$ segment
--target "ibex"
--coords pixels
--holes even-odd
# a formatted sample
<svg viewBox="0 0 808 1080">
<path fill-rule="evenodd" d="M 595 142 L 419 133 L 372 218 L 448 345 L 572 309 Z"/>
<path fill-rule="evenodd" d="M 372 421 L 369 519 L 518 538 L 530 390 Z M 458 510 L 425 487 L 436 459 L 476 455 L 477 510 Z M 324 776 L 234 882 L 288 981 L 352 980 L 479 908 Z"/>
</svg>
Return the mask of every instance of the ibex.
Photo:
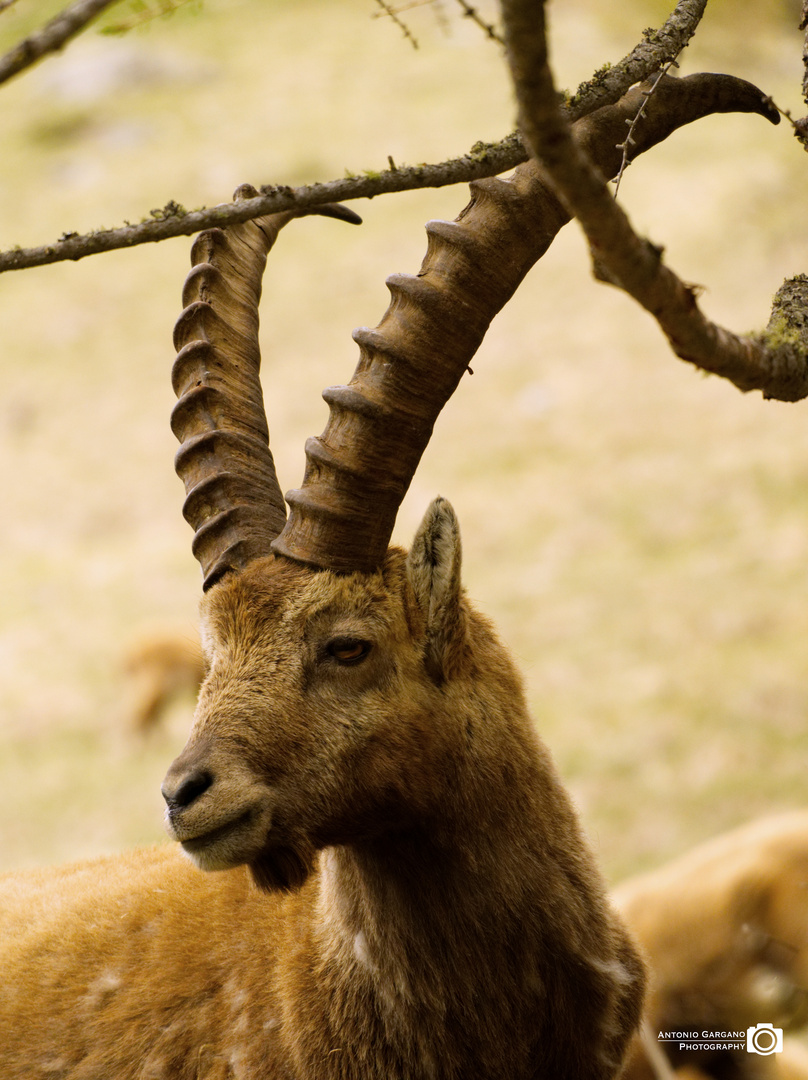
<svg viewBox="0 0 808 1080">
<path fill-rule="evenodd" d="M 428 253 L 418 277 L 391 277 L 392 303 L 379 327 L 355 332 L 362 354 L 351 385 L 326 391 L 332 414 L 322 438 L 309 440 L 303 487 L 287 496 L 292 509 L 288 522 L 271 456 L 258 376 L 257 309 L 265 255 L 290 213 L 204 234 L 196 242 L 176 337 L 174 429 L 182 443 L 177 459 L 204 578 L 203 641 L 209 665 L 189 741 L 164 781 L 168 829 L 190 858 L 165 848 L 5 881 L 0 1006 L 0 1075 L 6 1080 L 32 1077 L 311 1080 L 605 1080 L 616 1075 L 640 1011 L 644 973 L 634 947 L 610 905 L 572 806 L 532 725 L 518 673 L 487 620 L 474 611 L 462 592 L 460 536 L 452 508 L 441 498 L 432 503 L 408 553 L 388 545 L 396 513 L 441 408 L 460 381 L 491 319 L 568 218 L 532 162 L 507 179 L 479 181 L 457 223 L 431 222 Z M 764 111 L 758 90 L 706 80 L 672 80 L 658 91 L 659 117 L 644 128 L 644 147 L 705 112 L 731 108 Z M 638 90 L 578 125 L 578 136 L 605 171 L 617 169 L 620 137 L 642 99 Z"/>
<path fill-rule="evenodd" d="M 635 1041 L 626 1071 L 626 1080 L 655 1080 L 654 1060 L 662 1053 L 675 1065 L 700 1068 L 704 1076 L 741 1079 L 785 1075 L 780 1055 L 749 1054 L 746 1049 L 680 1051 L 677 1042 L 658 1043 L 659 1031 L 744 1031 L 763 1022 L 794 1032 L 808 1027 L 808 811 L 795 811 L 758 820 L 704 843 L 666 865 L 625 882 L 614 893 L 618 908 L 646 952 L 650 970 L 644 1039 Z M 789 1074 L 808 1076 L 805 1065 L 800 1072 L 789 1057 Z"/>
<path fill-rule="evenodd" d="M 195 698 L 204 675 L 204 661 L 198 636 L 188 631 L 156 631 L 142 637 L 128 647 L 122 666 L 131 687 L 131 704 L 129 710 L 129 725 L 134 732 L 144 735 L 156 728 L 171 704 L 179 697 Z"/>
</svg>

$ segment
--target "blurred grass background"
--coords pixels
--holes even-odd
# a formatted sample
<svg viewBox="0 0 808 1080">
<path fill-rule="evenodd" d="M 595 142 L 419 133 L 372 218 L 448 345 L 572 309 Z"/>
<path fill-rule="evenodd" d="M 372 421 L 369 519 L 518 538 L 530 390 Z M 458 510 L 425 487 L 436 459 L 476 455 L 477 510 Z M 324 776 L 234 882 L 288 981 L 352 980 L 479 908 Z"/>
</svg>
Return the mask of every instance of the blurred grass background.
<svg viewBox="0 0 808 1080">
<path fill-rule="evenodd" d="M 808 747 L 808 436 L 805 406 L 767 403 L 675 361 L 650 319 L 625 297 L 592 281 L 585 246 L 569 226 L 499 318 L 442 419 L 401 512 L 395 538 L 407 544 L 429 499 L 439 492 L 452 499 L 464 528 L 466 583 L 478 605 L 494 618 L 524 671 L 538 726 L 556 757 L 611 880 L 657 863 L 700 839 L 760 813 L 804 804 Z M 193 635 L 201 583 L 173 469 L 171 337 L 191 242 L 178 240 L 0 277 L 0 451 L 3 513 L 0 609 L 0 869 L 64 860 L 162 839 L 160 780 L 190 726 L 190 707 L 178 703 L 163 730 L 141 741 L 127 727 L 132 694 L 120 667 L 128 643 L 155 626 Z M 119 38 L 93 32 L 0 90 L 0 248 L 51 242 L 62 233 L 135 221 L 174 198 L 189 208 L 226 201 L 238 183 L 303 183 L 398 163 L 440 160 L 511 131 L 514 111 L 500 51 L 448 1 L 406 14 L 417 52 L 370 0 L 208 0 Z M 707 314 L 741 332 L 765 325 L 772 294 L 784 277 L 807 269 L 808 160 L 784 123 L 777 130 L 758 117 L 721 117 L 687 128 L 627 171 L 619 194 L 637 226 L 662 245 L 682 278 L 703 284 Z M 366 221 L 361 230 L 314 218 L 286 230 L 270 260 L 262 310 L 265 392 L 282 486 L 300 483 L 305 438 L 325 426 L 321 387 L 349 380 L 357 356 L 350 329 L 378 322 L 387 304 L 385 275 L 419 268 L 427 218 L 456 216 L 467 200 L 465 187 L 390 196 L 355 205 Z M 782 106 L 802 116 L 799 0 L 715 0 L 681 70 L 725 70 L 755 81 Z M 572 89 L 607 60 L 617 61 L 668 9 L 654 0 L 559 0 L 551 6 L 557 82 Z M 21 0 L 0 17 L 2 51 L 61 4 Z"/>
</svg>

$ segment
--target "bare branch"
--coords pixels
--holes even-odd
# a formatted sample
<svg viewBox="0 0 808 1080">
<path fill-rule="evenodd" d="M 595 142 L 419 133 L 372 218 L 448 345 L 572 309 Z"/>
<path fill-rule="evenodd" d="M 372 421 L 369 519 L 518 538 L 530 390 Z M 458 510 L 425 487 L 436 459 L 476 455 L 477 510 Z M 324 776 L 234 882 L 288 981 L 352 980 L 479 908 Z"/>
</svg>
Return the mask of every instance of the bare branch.
<svg viewBox="0 0 808 1080">
<path fill-rule="evenodd" d="M 787 288 L 788 303 L 778 300 L 772 323 L 763 335 L 741 338 L 709 321 L 698 308 L 694 291 L 663 265 L 660 250 L 635 234 L 625 214 L 612 198 L 603 178 L 574 140 L 559 104 L 547 58 L 544 4 L 526 0 L 503 0 L 503 13 L 509 58 L 519 103 L 519 119 L 523 137 L 547 171 L 563 201 L 585 230 L 593 256 L 596 276 L 623 288 L 654 315 L 678 356 L 704 370 L 727 378 L 742 390 L 760 389 L 765 396 L 792 401 L 808 396 L 808 330 L 794 296 L 808 296 L 808 279 L 796 278 Z M 761 94 L 759 111 L 776 124 L 780 115 Z"/>
<path fill-rule="evenodd" d="M 31 249 L 12 249 L 0 254 L 0 272 L 21 269 L 68 260 L 77 260 L 89 255 L 195 233 L 206 228 L 229 225 L 286 209 L 308 207 L 330 202 L 343 202 L 360 198 L 372 198 L 385 193 L 444 186 L 468 180 L 490 176 L 509 169 L 527 158 L 519 138 L 514 135 L 497 144 L 477 144 L 465 157 L 438 164 L 391 168 L 382 172 L 350 177 L 296 188 L 264 186 L 258 197 L 231 204 L 224 204 L 187 213 L 176 204 L 170 202 L 164 211 L 153 211 L 151 219 L 138 224 L 81 235 L 67 234 L 53 244 Z"/>
<path fill-rule="evenodd" d="M 410 41 L 414 49 L 418 49 L 418 42 L 405 23 L 400 19 L 398 11 L 391 6 L 386 0 L 375 0 L 381 9 L 383 14 L 389 16 L 393 23 L 400 28 L 405 38 Z"/>
<path fill-rule="evenodd" d="M 573 119 L 583 114 L 577 110 L 583 101 L 587 102 L 583 112 L 589 112 L 600 105 L 609 104 L 619 99 L 628 87 L 644 80 L 671 60 L 675 60 L 690 41 L 697 29 L 706 8 L 707 0 L 680 0 L 660 31 L 647 30 L 644 34 L 644 39 L 618 64 L 602 68 L 589 82 L 582 84 L 569 103 L 568 112 Z"/>
<path fill-rule="evenodd" d="M 769 101 L 773 108 L 777 110 L 780 115 L 786 119 L 791 126 L 794 134 L 805 150 L 808 151 L 808 117 L 804 117 L 795 121 L 790 110 L 781 108 L 770 96 Z"/>
<path fill-rule="evenodd" d="M 469 18 L 472 21 L 484 31 L 488 38 L 496 42 L 501 45 L 504 45 L 504 41 L 493 26 L 487 23 L 475 8 L 465 0 L 456 0 L 461 8 L 465 17 Z"/>
<path fill-rule="evenodd" d="M 512 134 L 496 144 L 477 143 L 464 157 L 441 163 L 407 167 L 296 188 L 263 186 L 261 196 L 235 205 L 227 204 L 186 213 L 174 202 L 139 224 L 99 230 L 86 234 L 69 233 L 47 245 L 26 249 L 19 247 L 0 253 L 0 272 L 50 264 L 195 233 L 206 228 L 235 223 L 285 209 L 360 198 L 371 198 L 388 193 L 461 183 L 507 171 L 526 161 L 528 156 L 519 137 Z M 580 87 L 565 110 L 571 122 L 619 100 L 631 85 L 648 77 L 682 50 L 697 26 L 707 0 L 682 0 L 659 32 L 651 33 L 622 60 Z"/>
<path fill-rule="evenodd" d="M 671 59 L 657 74 L 648 90 L 643 92 L 643 102 L 632 121 L 629 125 L 625 140 L 622 144 L 618 144 L 617 148 L 622 150 L 622 158 L 619 170 L 612 182 L 615 184 L 614 197 L 617 198 L 621 181 L 626 169 L 633 159 L 631 155 L 632 149 L 636 144 L 635 136 L 637 125 L 646 115 L 646 107 L 650 98 L 660 84 L 663 77 L 668 74 L 671 67 L 678 66 L 677 60 Z"/>
<path fill-rule="evenodd" d="M 397 16 L 405 12 L 408 12 L 420 7 L 425 7 L 434 6 L 436 0 L 406 0 L 408 1 L 394 7 L 390 5 L 391 10 L 388 10 L 388 4 L 380 5 L 383 10 L 371 13 L 370 17 L 374 19 L 383 17 L 388 14 Z"/>
<path fill-rule="evenodd" d="M 58 51 L 107 8 L 118 2 L 118 0 L 75 0 L 75 2 L 57 15 L 41 29 L 30 35 L 2 57 L 0 57 L 0 85 L 35 63 L 49 53 Z"/>
</svg>

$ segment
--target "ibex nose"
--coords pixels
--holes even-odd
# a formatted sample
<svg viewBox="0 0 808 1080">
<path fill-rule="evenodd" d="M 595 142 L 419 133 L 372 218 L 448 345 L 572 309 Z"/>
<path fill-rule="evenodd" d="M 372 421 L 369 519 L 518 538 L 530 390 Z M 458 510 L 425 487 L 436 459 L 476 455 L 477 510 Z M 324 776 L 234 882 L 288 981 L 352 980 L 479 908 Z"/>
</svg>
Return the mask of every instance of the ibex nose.
<svg viewBox="0 0 808 1080">
<path fill-rule="evenodd" d="M 208 770 L 200 768 L 184 769 L 175 774 L 172 766 L 161 787 L 162 794 L 170 811 L 186 808 L 208 789 L 213 784 L 213 776 Z"/>
</svg>

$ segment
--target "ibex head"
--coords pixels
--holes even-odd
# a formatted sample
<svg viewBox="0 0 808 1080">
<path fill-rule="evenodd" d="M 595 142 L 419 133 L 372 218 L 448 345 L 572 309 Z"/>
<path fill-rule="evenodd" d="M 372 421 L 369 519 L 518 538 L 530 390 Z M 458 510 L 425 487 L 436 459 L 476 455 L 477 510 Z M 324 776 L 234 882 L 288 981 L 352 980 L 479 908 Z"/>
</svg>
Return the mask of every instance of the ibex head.
<svg viewBox="0 0 808 1080">
<path fill-rule="evenodd" d="M 201 692 L 192 740 L 165 778 L 171 831 L 201 868 L 220 869 L 247 862 L 260 885 L 281 888 L 300 884 L 310 869 L 313 851 L 326 846 L 373 839 L 388 829 L 407 829 L 436 817 L 442 807 L 433 803 L 444 786 L 433 770 L 446 769 L 446 737 L 438 716 L 446 707 L 443 679 L 458 676 L 464 659 L 465 628 L 456 567 L 460 555 L 454 516 L 447 502 L 435 500 L 408 556 L 392 549 L 377 572 L 346 575 L 313 571 L 282 557 L 264 556 L 210 590 L 203 604 L 204 645 L 212 665 Z"/>
<path fill-rule="evenodd" d="M 430 770 L 446 768 L 446 726 L 435 721 L 447 704 L 447 687 L 471 667 L 470 618 L 460 591 L 460 536 L 451 506 L 438 498 L 429 509 L 409 555 L 388 545 L 397 509 L 431 432 L 436 415 L 457 384 L 488 323 L 482 311 L 457 294 L 455 281 L 425 276 L 390 279 L 393 302 L 380 328 L 355 332 L 363 354 L 352 385 L 326 391 L 332 417 L 322 439 L 308 440 L 305 485 L 287 496 L 294 513 L 287 524 L 270 452 L 258 378 L 257 307 L 265 255 L 290 213 L 203 234 L 196 243 L 177 331 L 175 431 L 182 442 L 176 464 L 188 487 L 185 513 L 196 529 L 194 548 L 204 571 L 203 640 L 210 668 L 200 696 L 192 737 L 164 780 L 169 830 L 201 867 L 214 870 L 247 863 L 263 887 L 292 887 L 306 879 L 316 849 L 371 837 L 441 812 L 433 803 L 442 787 Z M 454 226 L 437 222 L 429 228 L 445 250 Z M 343 208 L 326 207 L 331 216 L 350 217 Z"/>
</svg>

